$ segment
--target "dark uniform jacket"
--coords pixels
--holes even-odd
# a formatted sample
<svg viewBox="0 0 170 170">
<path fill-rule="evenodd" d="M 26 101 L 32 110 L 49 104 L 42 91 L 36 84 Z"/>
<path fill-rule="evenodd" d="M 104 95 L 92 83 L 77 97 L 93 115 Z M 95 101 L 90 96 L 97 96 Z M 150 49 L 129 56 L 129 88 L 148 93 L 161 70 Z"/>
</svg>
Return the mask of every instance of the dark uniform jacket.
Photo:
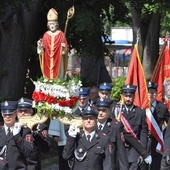
<svg viewBox="0 0 170 170">
<path fill-rule="evenodd" d="M 169 118 L 167 129 L 166 127 L 166 131 L 164 139 L 164 156 L 170 155 L 170 120 Z"/>
<path fill-rule="evenodd" d="M 80 134 L 78 134 L 76 138 L 71 137 L 69 136 L 66 144 L 63 151 L 63 157 L 68 160 L 72 158 L 74 159 L 74 161 L 72 169 L 75 170 L 112 170 L 112 155 L 111 157 L 112 148 L 109 139 L 109 137 L 104 134 L 100 132 L 96 132 L 94 136 L 91 141 L 92 142 L 88 142 L 84 133 Z"/>
<path fill-rule="evenodd" d="M 26 156 L 27 158 L 30 154 L 33 148 L 33 146 L 31 140 L 30 141 L 31 136 L 30 132 L 31 132 L 29 128 L 23 128 L 22 126 L 20 133 L 13 136 L 12 131 L 9 137 L 7 139 L 7 136 L 5 132 L 5 128 L 1 126 L 0 131 L 0 151 L 2 151 L 4 146 L 6 145 L 8 147 L 0 154 L 2 154 L 1 157 L 3 157 L 6 161 L 7 169 L 10 170 L 27 170 L 26 165 Z"/>
<path fill-rule="evenodd" d="M 33 134 L 33 143 L 34 147 L 32 152 L 30 156 L 27 158 L 28 170 L 41 170 L 41 152 L 45 153 L 49 151 L 50 149 L 50 140 L 48 136 L 47 129 L 47 128 L 46 124 L 41 124 L 39 128 L 39 132 L 38 130 L 33 131 L 32 136 Z"/>
<path fill-rule="evenodd" d="M 113 164 L 113 169 L 116 169 L 116 154 L 118 154 L 119 168 L 122 170 L 128 170 L 128 160 L 126 154 L 125 146 L 122 140 L 121 139 L 121 129 L 119 125 L 115 123 L 113 123 L 111 118 L 109 118 L 106 123 L 102 130 L 101 131 L 109 136 L 110 140 L 111 144 L 112 142 L 113 147 L 112 156 L 113 156 L 112 160 L 113 158 L 112 166 Z"/>
<path fill-rule="evenodd" d="M 133 107 L 129 114 L 127 114 L 125 107 L 122 108 L 123 114 L 125 118 L 129 123 L 133 131 L 134 132 L 144 148 L 145 150 L 147 147 L 147 140 L 148 130 L 146 120 L 146 115 L 145 110 L 142 109 L 136 106 L 133 106 Z M 138 160 L 139 156 L 139 155 L 136 150 L 132 147 L 130 143 L 127 142 L 128 145 L 125 146 L 127 146 L 126 149 L 128 157 L 128 161 L 130 162 L 134 162 Z M 126 140 L 125 141 L 126 143 Z"/>
<path fill-rule="evenodd" d="M 163 131 L 162 126 L 165 123 L 163 122 L 168 122 L 169 113 L 167 108 L 166 104 L 165 104 L 162 102 L 156 101 L 156 106 L 153 113 L 152 113 L 154 118 L 158 125 L 161 130 L 162 131 Z M 151 139 L 151 146 L 150 144 L 151 148 L 150 146 L 151 154 L 154 155 L 161 155 L 157 152 L 156 151 L 156 147 L 158 143 L 157 141 L 152 134 L 150 135 Z"/>
</svg>

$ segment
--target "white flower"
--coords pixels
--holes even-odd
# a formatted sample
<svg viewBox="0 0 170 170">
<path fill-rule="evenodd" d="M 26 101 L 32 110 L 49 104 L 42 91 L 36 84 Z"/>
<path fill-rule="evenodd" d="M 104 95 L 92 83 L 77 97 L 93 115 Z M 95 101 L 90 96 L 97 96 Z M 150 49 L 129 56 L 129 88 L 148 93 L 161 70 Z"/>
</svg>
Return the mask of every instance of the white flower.
<svg viewBox="0 0 170 170">
<path fill-rule="evenodd" d="M 61 85 L 61 82 L 59 82 L 60 84 L 57 84 L 56 81 L 52 80 L 44 79 L 43 80 L 42 82 L 38 81 L 35 81 L 33 82 L 35 86 L 35 91 L 38 92 L 44 93 L 47 97 L 50 96 L 57 98 L 55 99 L 70 100 L 71 98 L 72 97 L 79 96 L 79 90 L 82 85 L 80 80 L 77 84 L 77 80 L 72 79 L 72 80 L 66 83 L 65 82 Z M 48 111 L 49 110 L 50 112 L 49 113 L 53 113 L 50 111 L 53 111 L 57 112 L 61 111 L 64 112 L 65 115 L 70 114 L 71 114 L 77 109 L 78 105 L 76 103 L 76 108 L 75 105 L 73 109 L 67 106 L 60 106 L 58 103 L 54 104 L 49 104 L 48 102 L 44 103 L 41 102 L 41 101 L 37 103 L 34 101 L 33 102 L 33 107 L 39 107 L 39 108 L 41 111 L 41 107 L 46 106 L 44 107 L 46 110 L 48 115 Z M 66 86 L 67 83 L 67 88 Z"/>
<path fill-rule="evenodd" d="M 38 102 L 38 105 L 39 107 L 43 105 L 43 103 L 42 102 Z"/>
</svg>

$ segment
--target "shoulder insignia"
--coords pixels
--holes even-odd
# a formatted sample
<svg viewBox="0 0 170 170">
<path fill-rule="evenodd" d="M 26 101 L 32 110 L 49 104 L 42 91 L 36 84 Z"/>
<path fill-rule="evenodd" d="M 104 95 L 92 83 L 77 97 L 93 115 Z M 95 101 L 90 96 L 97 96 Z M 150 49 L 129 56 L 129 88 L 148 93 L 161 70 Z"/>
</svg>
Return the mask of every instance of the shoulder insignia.
<svg viewBox="0 0 170 170">
<path fill-rule="evenodd" d="M 135 112 L 135 108 L 134 109 L 133 107 L 132 112 Z"/>
<path fill-rule="evenodd" d="M 110 127 L 111 125 L 110 121 L 109 123 L 108 121 L 107 126 Z"/>
<path fill-rule="evenodd" d="M 23 129 L 28 129 L 28 126 L 24 125 L 23 126 L 22 125 Z"/>
</svg>

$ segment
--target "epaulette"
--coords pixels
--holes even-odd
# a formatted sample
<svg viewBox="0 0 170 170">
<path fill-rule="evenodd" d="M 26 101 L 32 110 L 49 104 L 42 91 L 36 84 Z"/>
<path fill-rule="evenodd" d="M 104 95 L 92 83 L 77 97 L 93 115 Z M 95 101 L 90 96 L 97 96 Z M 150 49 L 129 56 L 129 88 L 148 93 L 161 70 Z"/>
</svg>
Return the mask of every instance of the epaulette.
<svg viewBox="0 0 170 170">
<path fill-rule="evenodd" d="M 110 127 L 111 126 L 111 122 L 107 122 L 107 126 Z"/>
<path fill-rule="evenodd" d="M 28 126 L 24 126 L 26 125 L 22 126 L 24 130 L 25 129 L 29 129 Z"/>
</svg>

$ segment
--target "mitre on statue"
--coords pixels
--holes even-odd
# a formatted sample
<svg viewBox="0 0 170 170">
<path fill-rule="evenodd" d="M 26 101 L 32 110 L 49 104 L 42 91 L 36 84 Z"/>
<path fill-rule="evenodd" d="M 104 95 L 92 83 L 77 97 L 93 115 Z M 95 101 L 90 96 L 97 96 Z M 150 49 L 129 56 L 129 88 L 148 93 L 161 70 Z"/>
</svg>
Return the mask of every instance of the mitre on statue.
<svg viewBox="0 0 170 170">
<path fill-rule="evenodd" d="M 51 8 L 48 12 L 47 16 L 47 20 L 50 21 L 57 21 L 58 19 L 58 15 L 57 11 L 53 8 Z"/>
</svg>

